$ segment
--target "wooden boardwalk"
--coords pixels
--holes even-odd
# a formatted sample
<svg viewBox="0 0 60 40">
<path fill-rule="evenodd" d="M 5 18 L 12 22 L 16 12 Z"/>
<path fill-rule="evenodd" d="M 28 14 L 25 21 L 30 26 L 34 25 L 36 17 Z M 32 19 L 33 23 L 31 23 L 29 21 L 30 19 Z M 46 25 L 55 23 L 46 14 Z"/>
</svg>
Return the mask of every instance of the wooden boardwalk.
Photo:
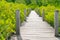
<svg viewBox="0 0 60 40">
<path fill-rule="evenodd" d="M 30 15 L 29 16 L 28 18 L 27 16 L 27 23 L 26 21 L 24 25 L 20 27 L 20 31 L 22 39 L 25 40 L 60 40 L 60 39 L 57 38 L 56 39 L 54 30 L 47 22 L 43 21 L 42 22 L 42 17 L 39 17 L 36 13 L 35 11 L 31 11 Z M 14 39 L 15 40 L 17 40 L 15 36 Z"/>
</svg>

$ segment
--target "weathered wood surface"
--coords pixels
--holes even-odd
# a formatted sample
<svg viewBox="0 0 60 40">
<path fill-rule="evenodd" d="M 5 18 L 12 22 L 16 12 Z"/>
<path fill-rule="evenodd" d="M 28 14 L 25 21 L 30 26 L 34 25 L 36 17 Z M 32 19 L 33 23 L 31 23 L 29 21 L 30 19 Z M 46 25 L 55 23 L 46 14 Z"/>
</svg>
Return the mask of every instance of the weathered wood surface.
<svg viewBox="0 0 60 40">
<path fill-rule="evenodd" d="M 59 12 L 58 10 L 55 10 L 54 18 L 54 22 L 55 32 L 55 36 L 59 36 L 58 27 L 59 29 L 59 17 L 58 19 L 59 14 L 58 16 Z"/>
<path fill-rule="evenodd" d="M 46 22 L 42 20 L 42 18 L 38 16 L 35 12 L 36 11 L 31 11 L 31 12 L 28 18 L 27 17 L 27 21 L 20 29 L 21 36 L 23 40 L 59 40 L 59 39 L 55 37 L 55 33 L 53 28 Z M 17 38 L 15 36 L 14 40 Z"/>
<path fill-rule="evenodd" d="M 18 10 L 16 10 L 16 32 L 17 38 L 18 40 L 22 40 L 20 33 L 20 23 L 21 25 L 20 20 L 20 11 Z"/>
</svg>

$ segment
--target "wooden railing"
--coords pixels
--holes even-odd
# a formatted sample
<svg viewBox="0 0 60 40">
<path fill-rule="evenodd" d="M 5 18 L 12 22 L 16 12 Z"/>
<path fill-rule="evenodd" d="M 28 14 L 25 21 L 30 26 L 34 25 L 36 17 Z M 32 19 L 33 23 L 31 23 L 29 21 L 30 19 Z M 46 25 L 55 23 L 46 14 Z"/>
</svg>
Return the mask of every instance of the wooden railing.
<svg viewBox="0 0 60 40">
<path fill-rule="evenodd" d="M 58 10 L 55 10 L 54 17 L 54 22 L 55 32 L 55 36 L 60 36 L 58 31 L 59 25 L 59 20 L 58 16 L 59 12 Z"/>
<path fill-rule="evenodd" d="M 21 24 L 20 19 L 20 10 L 16 10 L 16 30 L 17 40 L 22 40 L 20 32 L 20 28 Z M 26 22 L 26 18 L 27 16 L 26 15 L 27 11 L 28 10 L 24 9 L 24 14 L 25 20 Z M 31 11 L 31 10 L 30 9 L 30 11 Z"/>
<path fill-rule="evenodd" d="M 55 34 L 56 37 L 60 36 L 59 31 L 58 33 L 59 23 L 59 17 L 58 19 L 59 10 L 55 10 L 54 17 L 54 22 Z M 45 16 L 45 13 L 43 8 L 42 13 L 42 19 L 44 22 L 45 18 L 44 20 Z"/>
</svg>

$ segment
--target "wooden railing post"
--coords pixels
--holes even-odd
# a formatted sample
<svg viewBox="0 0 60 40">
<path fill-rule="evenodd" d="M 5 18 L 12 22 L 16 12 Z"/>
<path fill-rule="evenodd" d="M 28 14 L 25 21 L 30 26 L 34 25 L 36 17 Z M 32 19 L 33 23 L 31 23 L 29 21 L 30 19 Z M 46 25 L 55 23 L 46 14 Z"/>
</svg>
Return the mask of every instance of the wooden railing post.
<svg viewBox="0 0 60 40">
<path fill-rule="evenodd" d="M 44 8 L 42 11 L 42 19 L 44 22 L 45 13 L 44 12 Z"/>
<path fill-rule="evenodd" d="M 40 17 L 40 11 L 38 7 L 38 14 Z"/>
<path fill-rule="evenodd" d="M 26 22 L 26 9 L 24 9 L 24 12 L 25 20 Z"/>
<path fill-rule="evenodd" d="M 29 8 L 29 12 L 30 10 L 29 14 L 31 11 L 31 8 Z"/>
<path fill-rule="evenodd" d="M 16 10 L 16 30 L 17 40 L 22 40 L 20 33 L 20 11 L 18 10 Z"/>
<path fill-rule="evenodd" d="M 55 10 L 54 18 L 54 22 L 55 32 L 55 36 L 59 36 L 58 30 L 59 24 L 58 19 L 58 15 L 59 11 L 57 10 Z"/>
</svg>

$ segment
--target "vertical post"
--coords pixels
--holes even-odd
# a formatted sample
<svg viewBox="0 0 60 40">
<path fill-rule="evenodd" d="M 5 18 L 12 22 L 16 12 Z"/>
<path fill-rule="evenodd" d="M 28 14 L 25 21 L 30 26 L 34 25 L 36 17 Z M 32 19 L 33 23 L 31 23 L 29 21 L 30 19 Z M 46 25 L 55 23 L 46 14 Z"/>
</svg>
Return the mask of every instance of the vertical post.
<svg viewBox="0 0 60 40">
<path fill-rule="evenodd" d="M 31 11 L 31 8 L 29 8 L 29 12 L 30 10 L 29 15 Z"/>
<path fill-rule="evenodd" d="M 45 13 L 44 12 L 44 8 L 42 11 L 42 19 L 44 22 Z"/>
<path fill-rule="evenodd" d="M 38 11 L 38 15 L 40 16 L 39 12 L 39 8 Z"/>
<path fill-rule="evenodd" d="M 26 22 L 26 9 L 24 9 L 24 12 L 25 20 Z"/>
<path fill-rule="evenodd" d="M 20 14 L 19 10 L 16 10 L 16 30 L 17 40 L 22 40 L 20 33 Z"/>
<path fill-rule="evenodd" d="M 30 8 L 27 10 L 28 14 L 27 12 L 27 17 L 28 17 L 31 11 L 31 8 Z"/>
<path fill-rule="evenodd" d="M 59 36 L 58 29 L 59 26 L 58 23 L 59 25 L 58 20 L 58 15 L 59 11 L 57 10 L 55 10 L 54 18 L 54 22 L 55 32 L 55 36 Z"/>
</svg>

